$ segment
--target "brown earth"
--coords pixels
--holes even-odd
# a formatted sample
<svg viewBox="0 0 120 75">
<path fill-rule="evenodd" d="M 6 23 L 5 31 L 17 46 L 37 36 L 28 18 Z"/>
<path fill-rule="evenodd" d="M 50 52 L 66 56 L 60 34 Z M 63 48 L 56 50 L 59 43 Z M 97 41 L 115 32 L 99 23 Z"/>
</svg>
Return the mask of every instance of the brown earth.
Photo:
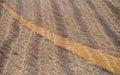
<svg viewBox="0 0 120 75">
<path fill-rule="evenodd" d="M 101 51 L 115 57 L 120 58 L 120 5 L 120 1 L 118 0 L 64 0 L 3 0 L 5 1 L 1 0 L 0 1 L 8 6 L 28 20 L 35 24 L 59 35 L 65 38 L 69 38 L 78 42 L 84 45 Z M 2 7 L 0 7 L 0 75 L 116 75 L 116 73 L 112 72 L 107 69 L 94 64 L 87 60 L 69 51 L 62 47 L 56 45 L 52 42 L 48 40 L 44 37 L 32 31 L 26 27 L 24 26 Z M 92 57 L 95 58 L 97 57 Z"/>
</svg>

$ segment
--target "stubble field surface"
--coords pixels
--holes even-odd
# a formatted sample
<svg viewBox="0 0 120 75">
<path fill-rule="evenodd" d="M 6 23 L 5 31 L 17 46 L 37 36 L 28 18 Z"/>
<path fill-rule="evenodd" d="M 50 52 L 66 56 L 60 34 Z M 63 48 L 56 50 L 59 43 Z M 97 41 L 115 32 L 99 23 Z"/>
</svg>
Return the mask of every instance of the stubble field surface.
<svg viewBox="0 0 120 75">
<path fill-rule="evenodd" d="M 0 75 L 119 75 L 120 73 L 120 0 L 0 0 Z M 71 48 L 66 47 L 65 41 L 70 41 L 76 45 L 68 43 Z M 58 39 L 55 37 L 60 37 L 57 41 L 55 39 Z M 43 31 L 38 29 L 43 28 Z M 52 36 L 53 33 L 56 36 Z M 100 52 L 101 56 L 98 56 Z M 85 51 L 85 53 L 81 53 Z M 16 14 L 15 16 L 14 11 Z M 51 40 L 53 39 L 56 41 Z M 23 18 L 18 18 L 21 17 Z"/>
</svg>

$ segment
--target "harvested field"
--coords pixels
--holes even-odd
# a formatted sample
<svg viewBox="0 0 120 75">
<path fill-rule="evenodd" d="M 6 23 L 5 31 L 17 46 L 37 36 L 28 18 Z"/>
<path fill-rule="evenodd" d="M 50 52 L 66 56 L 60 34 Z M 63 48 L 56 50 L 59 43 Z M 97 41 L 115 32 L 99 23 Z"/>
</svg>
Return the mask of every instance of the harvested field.
<svg viewBox="0 0 120 75">
<path fill-rule="evenodd" d="M 0 75 L 120 75 L 120 0 L 0 0 Z"/>
</svg>

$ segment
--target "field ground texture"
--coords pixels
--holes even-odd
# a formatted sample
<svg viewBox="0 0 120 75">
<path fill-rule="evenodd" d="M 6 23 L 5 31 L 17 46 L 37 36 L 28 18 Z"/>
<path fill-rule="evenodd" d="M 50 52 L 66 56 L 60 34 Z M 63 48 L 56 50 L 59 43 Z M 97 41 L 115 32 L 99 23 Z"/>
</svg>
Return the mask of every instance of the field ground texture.
<svg viewBox="0 0 120 75">
<path fill-rule="evenodd" d="M 120 75 L 120 0 L 0 0 L 0 75 Z"/>
</svg>

